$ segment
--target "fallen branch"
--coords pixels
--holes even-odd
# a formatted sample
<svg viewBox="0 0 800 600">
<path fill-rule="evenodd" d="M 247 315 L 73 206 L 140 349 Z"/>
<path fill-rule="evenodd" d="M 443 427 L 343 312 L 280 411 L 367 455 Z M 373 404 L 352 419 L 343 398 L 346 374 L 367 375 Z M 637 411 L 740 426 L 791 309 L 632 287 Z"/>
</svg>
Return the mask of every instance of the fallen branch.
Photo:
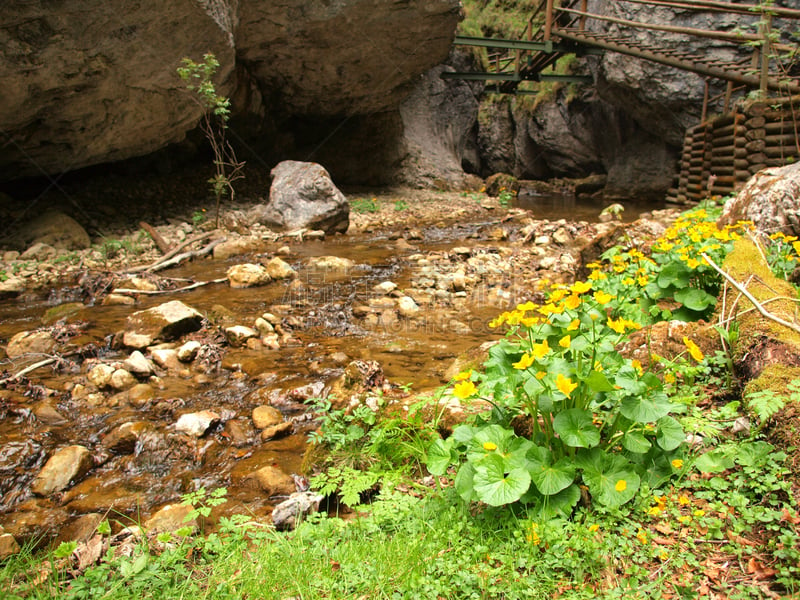
<svg viewBox="0 0 800 600">
<path fill-rule="evenodd" d="M 800 329 L 797 325 L 784 320 L 769 312 L 765 309 L 757 299 L 740 284 L 727 273 L 723 270 L 706 254 L 702 253 L 701 255 L 709 265 L 727 280 L 732 286 L 749 300 L 762 316 L 788 328 L 800 334 Z"/>
<path fill-rule="evenodd" d="M 180 288 L 160 290 L 143 290 L 124 288 L 113 289 L 111 293 L 129 295 L 160 295 L 187 291 L 211 284 L 223 283 L 227 281 L 227 277 L 218 279 L 197 282 Z"/>
<path fill-rule="evenodd" d="M 48 358 L 33 364 L 23 369 L 15 374 L 0 380 L 0 385 L 5 385 L 5 384 L 19 379 L 31 372 L 37 369 L 56 362 L 58 358 L 52 357 Z"/>
<path fill-rule="evenodd" d="M 160 265 L 180 252 L 184 248 L 196 242 L 201 241 L 210 237 L 216 232 L 212 231 L 196 235 L 186 239 L 180 244 L 153 263 L 132 268 L 126 271 L 126 273 L 131 273 L 146 272 L 161 269 Z M 218 241 L 224 241 L 225 238 L 222 238 Z"/>
<path fill-rule="evenodd" d="M 170 251 L 170 246 L 153 226 L 143 221 L 142 220 L 139 224 L 141 228 L 145 230 L 150 236 L 163 255 L 166 254 Z"/>
</svg>

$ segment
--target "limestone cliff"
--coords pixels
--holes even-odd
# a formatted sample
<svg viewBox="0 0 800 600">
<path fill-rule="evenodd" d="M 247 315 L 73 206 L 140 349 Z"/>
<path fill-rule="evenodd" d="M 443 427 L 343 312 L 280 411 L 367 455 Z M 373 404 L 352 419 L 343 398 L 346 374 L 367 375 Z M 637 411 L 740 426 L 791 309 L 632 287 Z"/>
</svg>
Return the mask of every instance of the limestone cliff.
<svg viewBox="0 0 800 600">
<path fill-rule="evenodd" d="M 184 90 L 175 70 L 184 55 L 199 60 L 204 52 L 213 52 L 221 64 L 217 80 L 218 91 L 233 97 L 235 110 L 259 122 L 272 113 L 280 113 L 285 120 L 294 116 L 349 117 L 397 109 L 417 77 L 447 57 L 459 17 L 459 0 L 174 0 L 170 2 L 109 0 L 33 0 L 5 3 L 0 14 L 0 77 L 4 84 L 0 99 L 0 181 L 70 171 L 80 167 L 142 155 L 182 139 L 197 123 L 201 112 Z"/>
</svg>

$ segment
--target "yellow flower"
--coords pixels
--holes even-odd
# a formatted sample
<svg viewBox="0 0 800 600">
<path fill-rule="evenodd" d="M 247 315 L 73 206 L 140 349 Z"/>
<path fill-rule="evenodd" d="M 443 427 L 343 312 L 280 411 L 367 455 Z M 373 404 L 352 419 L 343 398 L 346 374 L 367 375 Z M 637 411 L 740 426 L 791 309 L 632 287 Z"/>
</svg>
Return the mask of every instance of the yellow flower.
<svg viewBox="0 0 800 600">
<path fill-rule="evenodd" d="M 470 379 L 472 372 L 470 369 L 469 371 L 465 371 L 461 372 L 455 377 L 455 381 L 462 381 Z"/>
<path fill-rule="evenodd" d="M 566 289 L 558 289 L 553 291 L 550 295 L 548 299 L 550 303 L 555 303 L 567 296 L 568 293 Z"/>
<path fill-rule="evenodd" d="M 705 511 L 701 509 L 698 509 L 693 512 L 693 514 L 694 516 L 699 518 L 705 515 Z"/>
<path fill-rule="evenodd" d="M 694 258 L 690 258 L 686 260 L 686 262 L 687 266 L 691 269 L 695 269 L 699 266 L 701 265 L 701 261 L 698 260 Z"/>
<path fill-rule="evenodd" d="M 631 366 L 637 371 L 640 376 L 643 374 L 643 368 L 641 362 L 637 359 L 635 359 L 631 361 Z"/>
<path fill-rule="evenodd" d="M 559 342 L 559 346 L 563 347 L 563 348 L 567 349 L 570 347 L 571 343 L 571 339 L 570 335 L 566 335 L 560 339 Z"/>
<path fill-rule="evenodd" d="M 622 279 L 621 283 L 627 286 L 631 286 L 635 284 L 635 280 L 631 277 L 627 277 L 623 279 Z"/>
<path fill-rule="evenodd" d="M 472 381 L 465 380 L 459 382 L 454 386 L 453 395 L 460 399 L 464 399 L 468 398 L 473 395 L 477 392 L 477 388 Z"/>
<path fill-rule="evenodd" d="M 622 317 L 615 321 L 609 317 L 607 320 L 607 326 L 618 333 L 623 334 L 625 331 L 625 321 Z"/>
<path fill-rule="evenodd" d="M 597 532 L 599 529 L 599 525 L 595 524 L 593 524 L 588 527 L 589 532 L 592 533 Z"/>
<path fill-rule="evenodd" d="M 646 532 L 642 529 L 639 529 L 637 533 L 636 538 L 643 544 L 647 543 L 647 536 Z"/>
<path fill-rule="evenodd" d="M 680 469 L 684 466 L 684 461 L 680 459 L 673 459 L 671 462 L 672 467 L 675 469 Z"/>
<path fill-rule="evenodd" d="M 541 322 L 541 319 L 538 317 L 525 317 L 520 320 L 520 323 L 524 326 L 529 328 Z"/>
<path fill-rule="evenodd" d="M 678 521 L 682 524 L 686 524 L 688 523 L 692 520 L 691 516 L 686 515 L 682 515 L 678 517 Z"/>
<path fill-rule="evenodd" d="M 602 364 L 599 360 L 596 360 L 593 367 L 594 371 L 601 372 L 605 369 L 604 368 Z"/>
<path fill-rule="evenodd" d="M 623 479 L 621 479 L 616 482 L 615 486 L 615 490 L 618 492 L 622 492 L 626 490 L 627 488 L 627 481 Z"/>
<path fill-rule="evenodd" d="M 794 242 L 792 242 L 793 249 L 794 249 L 796 253 L 800 254 L 800 242 L 796 241 Z"/>
<path fill-rule="evenodd" d="M 580 294 L 588 292 L 592 287 L 592 283 L 584 281 L 580 281 L 575 283 L 570 287 L 570 291 L 574 294 Z"/>
<path fill-rule="evenodd" d="M 535 376 L 537 380 L 541 380 L 548 374 L 544 371 L 538 371 Z"/>
<path fill-rule="evenodd" d="M 497 445 L 493 442 L 489 441 L 483 443 L 483 448 L 488 451 L 493 451 L 497 449 Z"/>
<path fill-rule="evenodd" d="M 669 555 L 668 554 L 666 551 L 662 551 L 659 555 L 658 558 L 663 562 L 668 560 L 669 559 Z"/>
<path fill-rule="evenodd" d="M 534 344 L 532 351 L 533 355 L 536 359 L 540 359 L 547 355 L 551 351 L 547 340 L 545 340 L 538 344 Z"/>
<path fill-rule="evenodd" d="M 670 383 L 675 383 L 676 379 L 675 375 L 671 373 L 666 373 L 664 376 L 664 381 L 667 383 L 672 384 Z"/>
<path fill-rule="evenodd" d="M 589 279 L 596 281 L 607 279 L 607 275 L 599 270 L 595 270 L 594 272 L 593 270 L 589 276 Z"/>
<path fill-rule="evenodd" d="M 594 292 L 593 296 L 596 301 L 601 305 L 603 305 L 607 303 L 615 297 L 615 296 L 609 294 L 601 290 L 597 290 L 599 291 Z"/>
<path fill-rule="evenodd" d="M 574 310 L 580 306 L 581 302 L 580 296 L 576 294 L 572 294 L 566 298 L 564 304 L 567 309 Z"/>
<path fill-rule="evenodd" d="M 658 506 L 652 506 L 647 510 L 647 514 L 650 516 L 657 516 L 662 512 L 662 508 Z"/>
<path fill-rule="evenodd" d="M 532 356 L 526 352 L 520 359 L 520 360 L 512 365 L 515 369 L 524 370 L 531 366 L 533 364 L 534 360 L 533 356 Z"/>
<path fill-rule="evenodd" d="M 580 325 L 580 320 L 578 319 L 573 319 L 567 328 L 567 331 L 574 331 L 578 329 Z"/>
<path fill-rule="evenodd" d="M 556 385 L 557 389 L 563 393 L 568 399 L 571 393 L 576 389 L 579 383 L 572 382 L 570 378 L 564 377 L 564 375 L 559 373 L 556 379 Z"/>
<path fill-rule="evenodd" d="M 516 310 L 522 312 L 532 311 L 537 309 L 538 305 L 530 301 L 526 302 L 527 303 L 517 305 Z"/>
<path fill-rule="evenodd" d="M 678 503 L 682 506 L 690 505 L 691 501 L 688 496 L 684 495 L 680 495 L 678 498 Z"/>
<path fill-rule="evenodd" d="M 704 355 L 698 346 L 691 340 L 686 336 L 684 336 L 683 341 L 687 348 L 690 354 L 697 362 L 701 362 L 704 358 Z"/>
<path fill-rule="evenodd" d="M 645 287 L 649 282 L 648 278 L 643 275 L 641 275 L 637 277 L 637 282 L 641 287 Z"/>
</svg>

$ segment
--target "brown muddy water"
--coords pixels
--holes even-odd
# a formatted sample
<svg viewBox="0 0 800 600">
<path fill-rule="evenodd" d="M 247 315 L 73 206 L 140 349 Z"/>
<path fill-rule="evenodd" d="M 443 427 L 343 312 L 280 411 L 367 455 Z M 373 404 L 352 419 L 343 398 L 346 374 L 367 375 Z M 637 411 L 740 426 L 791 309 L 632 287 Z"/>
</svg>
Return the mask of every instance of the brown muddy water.
<svg viewBox="0 0 800 600">
<path fill-rule="evenodd" d="M 432 390 L 446 382 L 445 373 L 458 355 L 498 335 L 486 325 L 499 312 L 530 298 L 537 279 L 544 274 L 536 266 L 548 251 L 568 267 L 563 248 L 534 249 L 519 246 L 526 215 L 519 210 L 516 219 L 505 220 L 492 213 L 481 221 L 422 228 L 418 239 L 402 240 L 401 232 L 351 235 L 293 244 L 284 259 L 298 272 L 295 279 L 247 289 L 232 289 L 226 284 L 213 284 L 187 292 L 138 298 L 135 306 L 86 305 L 68 318 L 68 323 L 84 323 L 83 333 L 68 342 L 74 348 L 95 344 L 96 356 L 84 361 L 68 358 L 57 371 L 48 366 L 29 374 L 29 383 L 0 388 L 0 525 L 20 542 L 39 537 L 46 540 L 85 513 L 105 515 L 123 525 L 141 521 L 165 504 L 179 502 L 181 495 L 199 488 L 228 488 L 228 503 L 214 515 L 237 513 L 266 517 L 280 497 L 268 497 L 249 476 L 264 466 L 274 466 L 286 473 L 300 473 L 307 433 L 315 427 L 304 399 L 323 395 L 351 361 L 378 361 L 387 380 L 396 387 L 409 383 L 413 392 Z M 86 385 L 86 371 L 96 362 L 114 363 L 126 359 L 130 352 L 111 343 L 130 313 L 174 300 L 179 299 L 221 325 L 251 325 L 263 312 L 278 315 L 288 335 L 278 350 L 225 347 L 217 369 L 198 364 L 174 371 L 161 371 L 151 383 L 153 397 L 133 398 L 128 391 L 76 395 L 76 385 Z M 31 494 L 31 483 L 54 450 L 77 443 L 91 450 L 94 465 L 87 475 L 63 491 L 44 498 Z M 7 300 L 0 303 L 0 339 L 7 341 L 19 331 L 38 329 L 47 310 L 74 295 L 69 289 L 52 292 L 48 299 Z M 388 280 L 416 300 L 422 310 L 413 318 L 364 319 L 353 314 L 358 306 L 381 306 L 381 295 L 373 287 Z M 254 407 L 270 403 L 295 422 L 292 435 L 263 443 L 250 418 Z M 258 261 L 270 255 L 193 262 L 160 275 L 202 281 L 223 278 L 232 264 Z M 182 414 L 211 409 L 221 416 L 222 424 L 197 439 L 175 431 L 174 424 Z M 135 422 L 143 433 L 127 449 L 110 451 L 104 442 L 121 424 Z M 351 259 L 356 265 L 344 272 L 320 271 L 309 266 L 310 258 L 329 255 Z M 563 222 L 537 225 L 545 234 L 564 229 L 575 239 L 588 236 L 586 223 L 579 226 Z M 574 205 L 549 212 L 533 209 L 536 219 L 559 212 L 594 220 L 599 211 L 594 205 L 581 212 Z M 3 368 L 14 374 L 27 364 L 6 362 Z M 466 274 L 466 286 L 452 285 L 454 274 Z"/>
</svg>

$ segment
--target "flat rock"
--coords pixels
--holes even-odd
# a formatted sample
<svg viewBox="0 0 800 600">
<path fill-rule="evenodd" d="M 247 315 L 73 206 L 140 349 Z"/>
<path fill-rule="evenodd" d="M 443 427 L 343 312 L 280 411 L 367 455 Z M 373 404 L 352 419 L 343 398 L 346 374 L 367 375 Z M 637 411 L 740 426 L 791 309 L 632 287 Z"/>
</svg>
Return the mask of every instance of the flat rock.
<svg viewBox="0 0 800 600">
<path fill-rule="evenodd" d="M 28 354 L 51 354 L 57 347 L 57 343 L 48 331 L 24 331 L 16 334 L 10 339 L 6 349 L 6 353 L 9 358 L 16 358 Z"/>
<path fill-rule="evenodd" d="M 231 346 L 238 347 L 244 346 L 249 339 L 256 338 L 260 335 L 255 329 L 240 325 L 224 328 L 226 338 Z"/>
<path fill-rule="evenodd" d="M 351 269 L 355 266 L 355 262 L 346 258 L 334 256 L 321 256 L 309 259 L 308 264 L 309 267 L 321 270 L 336 271 L 347 271 Z"/>
<path fill-rule="evenodd" d="M 34 494 L 42 496 L 48 496 L 56 492 L 64 490 L 71 484 L 83 477 L 93 467 L 93 460 L 88 449 L 80 445 L 73 445 L 59 449 L 50 457 L 34 480 L 31 489 Z"/>
<path fill-rule="evenodd" d="M 127 422 L 119 426 L 114 429 L 104 437 L 101 443 L 104 449 L 119 455 L 130 454 L 134 452 L 136 444 L 142 434 L 153 427 L 146 421 L 138 421 L 136 422 Z"/>
<path fill-rule="evenodd" d="M 179 358 L 177 349 L 171 348 L 154 348 L 150 350 L 153 361 L 160 367 L 169 371 L 175 371 L 183 367 Z"/>
<path fill-rule="evenodd" d="M 281 438 L 292 433 L 294 426 L 291 421 L 286 421 L 264 428 L 260 435 L 261 442 L 267 442 L 272 440 Z"/>
<path fill-rule="evenodd" d="M 139 350 L 135 350 L 123 363 L 123 368 L 135 375 L 142 377 L 146 377 L 152 375 L 154 372 L 154 366 Z"/>
<path fill-rule="evenodd" d="M 402 296 L 397 299 L 397 309 L 399 314 L 404 317 L 409 318 L 415 316 L 420 312 L 420 308 L 412 298 L 408 296 Z"/>
<path fill-rule="evenodd" d="M 127 318 L 123 338 L 123 342 L 126 346 L 140 349 L 148 346 L 157 341 L 169 341 L 201 328 L 203 320 L 202 314 L 182 302 L 176 300 L 148 309 L 135 312 Z"/>
</svg>

